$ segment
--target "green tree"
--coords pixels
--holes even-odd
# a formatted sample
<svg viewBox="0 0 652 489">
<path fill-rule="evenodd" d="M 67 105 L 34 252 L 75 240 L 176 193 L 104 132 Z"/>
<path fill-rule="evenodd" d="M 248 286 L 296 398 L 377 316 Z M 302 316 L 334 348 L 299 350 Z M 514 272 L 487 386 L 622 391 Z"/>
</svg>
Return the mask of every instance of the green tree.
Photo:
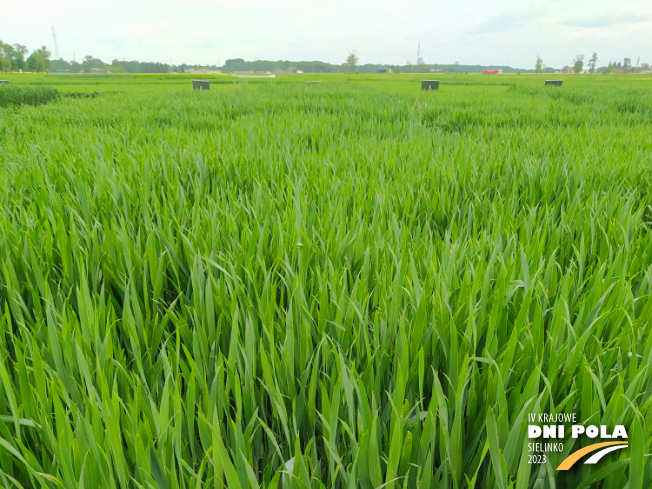
<svg viewBox="0 0 652 489">
<path fill-rule="evenodd" d="M 622 65 L 623 71 L 625 73 L 629 72 L 631 69 L 631 59 L 629 58 L 624 58 Z"/>
<path fill-rule="evenodd" d="M 537 73 L 541 73 L 543 70 L 543 61 L 539 54 L 537 56 L 535 64 L 535 72 Z"/>
<path fill-rule="evenodd" d="M 224 65 L 224 72 L 244 71 L 248 70 L 247 64 L 245 60 L 241 58 L 234 59 L 227 59 Z M 286 69 L 288 68 L 283 68 Z"/>
<path fill-rule="evenodd" d="M 57 59 L 55 60 L 50 60 L 49 63 L 48 69 L 53 72 L 67 71 L 71 71 L 71 63 L 62 59 Z"/>
<path fill-rule="evenodd" d="M 427 72 L 426 71 L 426 65 L 423 59 L 423 57 L 419 56 L 416 63 L 415 68 L 416 68 L 416 72 L 421 73 Z"/>
<path fill-rule="evenodd" d="M 583 54 L 579 54 L 574 58 L 573 63 L 574 63 L 573 68 L 574 73 L 581 73 L 583 69 L 585 56 Z"/>
<path fill-rule="evenodd" d="M 50 56 L 51 58 L 51 53 L 47 48 L 46 46 L 43 46 L 34 51 L 34 53 L 41 55 L 44 59 L 49 60 Z"/>
<path fill-rule="evenodd" d="M 598 58 L 596 51 L 595 53 L 594 51 L 588 63 L 589 69 L 589 71 L 592 75 L 595 71 Z"/>
<path fill-rule="evenodd" d="M 24 69 L 26 67 L 26 63 L 25 58 L 29 52 L 26 46 L 19 44 L 15 44 L 12 46 L 13 54 L 12 65 L 12 69 L 16 71 Z"/>
<path fill-rule="evenodd" d="M 346 59 L 345 65 L 346 63 L 347 72 L 352 74 L 357 73 L 357 67 L 359 60 L 356 50 L 352 50 Z"/>
<path fill-rule="evenodd" d="M 83 69 L 88 72 L 95 69 L 104 70 L 105 64 L 100 58 L 95 58 L 90 55 L 84 57 L 82 64 Z"/>
<path fill-rule="evenodd" d="M 5 48 L 5 44 L 0 40 L 0 71 L 6 72 L 11 70 L 11 59 L 7 57 L 6 53 Z M 6 45 L 7 46 L 10 48 L 10 46 Z"/>
<path fill-rule="evenodd" d="M 7 71 L 17 71 L 25 68 L 25 55 L 29 52 L 25 46 L 18 44 L 11 45 L 7 43 L 2 43 L 0 40 L 0 69 Z"/>
<path fill-rule="evenodd" d="M 314 67 L 314 69 L 313 67 L 315 73 L 327 73 L 331 71 L 331 69 L 329 65 L 325 63 L 321 62 L 315 62 Z M 268 71 L 272 71 L 270 68 Z"/>
<path fill-rule="evenodd" d="M 28 57 L 26 61 L 28 69 L 33 72 L 44 72 L 47 70 L 46 61 L 42 54 L 34 52 Z"/>
<path fill-rule="evenodd" d="M 42 72 L 46 72 L 48 68 L 49 64 L 49 60 L 51 53 L 46 46 L 42 46 L 42 47 L 35 50 L 26 60 L 27 66 L 31 71 Z"/>
</svg>

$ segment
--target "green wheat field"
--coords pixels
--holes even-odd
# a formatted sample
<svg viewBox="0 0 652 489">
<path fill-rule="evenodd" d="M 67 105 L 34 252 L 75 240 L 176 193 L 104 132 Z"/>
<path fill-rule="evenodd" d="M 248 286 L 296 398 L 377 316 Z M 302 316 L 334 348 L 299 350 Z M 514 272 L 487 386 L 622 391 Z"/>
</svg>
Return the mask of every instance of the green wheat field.
<svg viewBox="0 0 652 489">
<path fill-rule="evenodd" d="M 646 489 L 652 487 L 652 117 L 651 76 L 566 76 L 563 88 L 543 87 L 544 77 L 532 75 L 442 75 L 438 92 L 420 92 L 420 75 L 300 75 L 253 81 L 215 75 L 210 92 L 194 92 L 187 76 L 15 75 L 0 90 L 0 484 L 6 488 L 291 489 L 349 488 Z M 559 472 L 555 468 L 568 454 L 596 440 L 565 438 L 563 453 L 549 453 L 546 463 L 528 464 L 527 425 L 531 413 L 575 413 L 582 424 L 627 427 L 629 448 L 611 453 L 601 463 Z"/>
</svg>

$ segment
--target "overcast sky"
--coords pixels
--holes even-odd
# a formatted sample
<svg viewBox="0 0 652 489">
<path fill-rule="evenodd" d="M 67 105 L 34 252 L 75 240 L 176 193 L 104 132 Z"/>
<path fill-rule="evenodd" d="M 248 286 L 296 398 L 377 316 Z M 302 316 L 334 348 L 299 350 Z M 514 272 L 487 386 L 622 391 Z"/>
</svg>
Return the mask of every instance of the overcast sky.
<svg viewBox="0 0 652 489">
<path fill-rule="evenodd" d="M 198 64 L 222 64 L 229 58 L 259 59 L 318 60 L 341 64 L 351 49 L 356 49 L 361 62 L 399 64 L 416 61 L 417 45 L 421 41 L 421 55 L 427 63 L 508 64 L 514 67 L 533 68 L 537 53 L 541 55 L 546 65 L 556 67 L 571 63 L 575 54 L 582 53 L 588 58 L 594 50 L 599 54 L 599 65 L 629 57 L 635 65 L 639 56 L 642 62 L 652 63 L 652 0 L 406 0 L 184 0 L 49 0 L 0 0 L 0 41 L 25 44 L 31 50 L 44 45 L 54 52 L 50 25 L 55 25 L 61 57 L 72 60 L 74 52 L 78 61 L 89 54 L 108 62 L 118 59 Z"/>
</svg>

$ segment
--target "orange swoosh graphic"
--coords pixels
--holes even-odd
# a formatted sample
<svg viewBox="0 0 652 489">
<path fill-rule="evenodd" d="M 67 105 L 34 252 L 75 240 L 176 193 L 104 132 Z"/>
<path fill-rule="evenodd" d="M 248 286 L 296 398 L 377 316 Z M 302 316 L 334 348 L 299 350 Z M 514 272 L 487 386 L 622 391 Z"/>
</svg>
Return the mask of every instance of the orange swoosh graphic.
<svg viewBox="0 0 652 489">
<path fill-rule="evenodd" d="M 577 461 L 585 455 L 589 453 L 604 447 L 615 445 L 627 445 L 627 442 L 602 442 L 604 443 L 599 443 L 588 446 L 574 452 L 565 459 L 557 468 L 557 470 L 567 470 L 571 468 Z"/>
</svg>

